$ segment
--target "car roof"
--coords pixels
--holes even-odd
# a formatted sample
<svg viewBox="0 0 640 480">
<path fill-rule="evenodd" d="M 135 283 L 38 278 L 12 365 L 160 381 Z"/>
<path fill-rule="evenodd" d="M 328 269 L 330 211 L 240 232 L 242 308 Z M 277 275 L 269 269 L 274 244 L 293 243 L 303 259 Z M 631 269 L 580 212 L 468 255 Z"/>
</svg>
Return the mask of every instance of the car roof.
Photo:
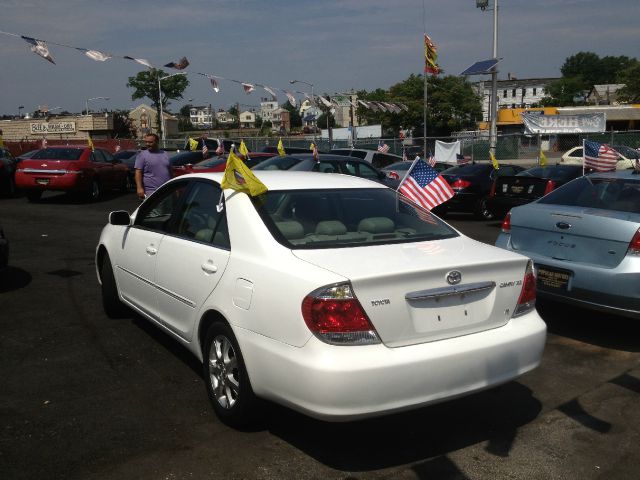
<svg viewBox="0 0 640 480">
<path fill-rule="evenodd" d="M 362 159 L 347 156 L 343 155 L 331 154 L 320 154 L 318 158 L 320 162 L 321 161 L 358 161 L 366 163 L 370 165 L 370 163 Z M 286 156 L 296 158 L 300 160 L 304 160 L 313 159 L 313 154 L 309 153 L 293 153 Z M 285 156 L 280 158 L 286 158 Z"/>
<path fill-rule="evenodd" d="M 297 171 L 265 170 L 255 171 L 257 178 L 266 185 L 269 190 L 302 190 L 325 189 L 370 188 L 388 188 L 383 184 L 355 176 L 335 173 L 329 174 L 315 172 Z M 216 172 L 212 173 L 205 173 L 189 174 L 177 177 L 173 180 L 192 178 L 205 178 L 220 183 L 224 175 L 224 172 Z"/>
<path fill-rule="evenodd" d="M 587 176 L 593 178 L 627 178 L 635 180 L 640 181 L 640 173 L 636 173 L 636 171 L 632 169 L 627 169 L 623 170 L 619 170 L 607 172 L 596 172 L 588 174 Z"/>
</svg>

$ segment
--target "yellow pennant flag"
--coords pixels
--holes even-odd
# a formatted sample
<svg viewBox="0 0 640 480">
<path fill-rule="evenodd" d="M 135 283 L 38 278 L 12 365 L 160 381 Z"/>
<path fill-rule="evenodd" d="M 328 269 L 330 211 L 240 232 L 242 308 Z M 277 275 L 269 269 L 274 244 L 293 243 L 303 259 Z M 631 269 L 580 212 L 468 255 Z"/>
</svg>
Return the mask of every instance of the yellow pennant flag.
<svg viewBox="0 0 640 480">
<path fill-rule="evenodd" d="M 88 137 L 88 146 L 93 152 L 94 150 L 94 145 L 91 137 Z"/>
<path fill-rule="evenodd" d="M 539 158 L 539 162 L 540 166 L 546 166 L 547 162 L 547 160 L 546 156 L 542 150 L 540 150 Z"/>
<path fill-rule="evenodd" d="M 267 191 L 267 187 L 262 183 L 235 153 L 232 150 L 228 155 L 225 171 L 221 184 L 222 189 L 232 189 L 238 191 L 244 192 L 251 196 L 257 196 Z"/>
<path fill-rule="evenodd" d="M 0 147 L 4 147 L 3 139 L 2 135 L 2 131 L 0 129 Z"/>
<path fill-rule="evenodd" d="M 286 156 L 286 152 L 282 142 L 282 140 L 280 137 L 279 140 L 277 147 L 277 150 L 280 156 Z"/>
<path fill-rule="evenodd" d="M 249 152 L 247 147 L 243 140 L 242 140 L 240 145 L 239 148 L 239 152 L 245 159 L 249 158 Z"/>
<path fill-rule="evenodd" d="M 198 150 L 198 141 L 192 138 L 189 138 L 189 147 L 190 151 L 194 151 Z"/>
<path fill-rule="evenodd" d="M 499 165 L 499 164 L 495 156 L 492 151 L 489 151 L 490 158 L 493 166 L 496 170 L 500 168 Z"/>
<path fill-rule="evenodd" d="M 310 145 L 309 150 L 314 150 L 315 146 L 316 145 L 312 142 Z"/>
</svg>

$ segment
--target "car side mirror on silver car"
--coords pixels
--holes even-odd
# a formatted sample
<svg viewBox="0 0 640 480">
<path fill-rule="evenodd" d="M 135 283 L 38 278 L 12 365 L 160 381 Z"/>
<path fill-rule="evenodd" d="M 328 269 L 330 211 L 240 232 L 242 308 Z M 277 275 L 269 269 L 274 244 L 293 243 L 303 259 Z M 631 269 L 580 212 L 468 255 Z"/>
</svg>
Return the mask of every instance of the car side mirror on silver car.
<svg viewBox="0 0 640 480">
<path fill-rule="evenodd" d="M 114 211 L 109 213 L 109 224 L 113 225 L 117 225 L 128 226 L 131 224 L 131 219 L 130 214 L 126 211 L 122 210 L 120 211 Z"/>
</svg>

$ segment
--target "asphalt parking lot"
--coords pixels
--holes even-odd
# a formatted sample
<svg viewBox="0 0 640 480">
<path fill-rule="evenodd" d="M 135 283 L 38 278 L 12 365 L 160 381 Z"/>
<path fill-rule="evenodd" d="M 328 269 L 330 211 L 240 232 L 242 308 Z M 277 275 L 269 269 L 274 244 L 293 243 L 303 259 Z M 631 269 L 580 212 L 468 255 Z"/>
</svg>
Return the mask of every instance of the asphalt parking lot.
<svg viewBox="0 0 640 480">
<path fill-rule="evenodd" d="M 0 274 L 0 479 L 365 479 L 640 479 L 640 328 L 632 321 L 548 303 L 538 305 L 550 331 L 541 368 L 497 389 L 415 411 L 359 422 L 340 424 L 323 423 L 270 404 L 260 425 L 248 431 L 236 431 L 219 422 L 211 409 L 197 363 L 186 351 L 138 316 L 112 321 L 103 314 L 93 258 L 94 248 L 109 211 L 136 208 L 135 194 L 114 195 L 88 205 L 62 194 L 46 194 L 40 203 L 30 205 L 24 197 L 0 199 L 0 220 L 11 243 L 10 268 Z M 477 222 L 468 217 L 451 215 L 447 220 L 473 238 L 492 244 L 499 232 L 499 222 Z"/>
</svg>

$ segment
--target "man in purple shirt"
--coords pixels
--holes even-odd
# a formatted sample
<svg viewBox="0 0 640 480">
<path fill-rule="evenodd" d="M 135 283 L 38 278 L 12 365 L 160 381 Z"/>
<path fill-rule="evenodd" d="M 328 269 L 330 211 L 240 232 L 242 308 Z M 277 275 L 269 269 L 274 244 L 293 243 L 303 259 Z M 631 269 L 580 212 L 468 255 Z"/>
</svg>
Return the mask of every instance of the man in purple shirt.
<svg viewBox="0 0 640 480">
<path fill-rule="evenodd" d="M 135 178 L 138 198 L 144 199 L 152 193 L 159 187 L 171 178 L 171 173 L 169 157 L 165 151 L 158 149 L 159 139 L 156 134 L 151 133 L 144 136 L 144 139 L 147 149 L 142 151 L 137 155 L 134 166 L 135 170 Z"/>
</svg>

